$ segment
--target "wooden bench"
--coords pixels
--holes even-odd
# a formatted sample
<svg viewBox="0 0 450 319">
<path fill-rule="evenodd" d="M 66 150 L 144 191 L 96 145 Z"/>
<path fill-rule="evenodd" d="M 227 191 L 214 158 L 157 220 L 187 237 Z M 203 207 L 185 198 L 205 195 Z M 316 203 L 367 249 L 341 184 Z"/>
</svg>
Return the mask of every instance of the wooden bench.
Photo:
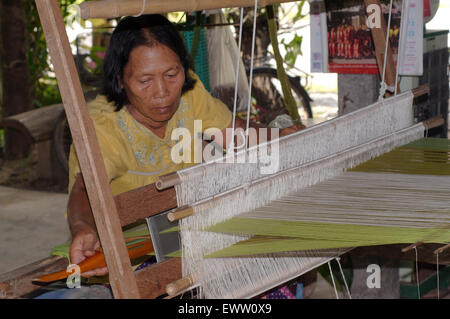
<svg viewBox="0 0 450 319">
<path fill-rule="evenodd" d="M 52 137 L 56 122 L 64 111 L 63 104 L 54 104 L 11 116 L 3 119 L 0 123 L 0 128 L 12 130 L 19 132 L 26 140 L 28 145 L 36 147 L 38 164 L 37 162 L 38 175 L 40 178 L 53 180 L 61 178 L 58 168 L 59 167 L 57 162 L 52 155 Z"/>
</svg>

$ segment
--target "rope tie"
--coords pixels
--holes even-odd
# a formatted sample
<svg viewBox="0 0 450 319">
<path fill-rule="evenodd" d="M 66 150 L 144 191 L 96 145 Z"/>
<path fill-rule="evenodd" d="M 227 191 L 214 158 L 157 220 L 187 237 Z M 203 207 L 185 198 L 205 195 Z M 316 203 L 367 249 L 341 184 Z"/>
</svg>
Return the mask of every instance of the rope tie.
<svg viewBox="0 0 450 319">
<path fill-rule="evenodd" d="M 227 153 L 234 151 L 235 125 L 235 121 L 237 110 L 238 89 L 239 79 L 240 66 L 240 62 L 239 53 L 238 56 L 236 63 L 235 84 L 235 88 L 233 106 L 232 126 L 232 130 L 231 143 L 228 148 Z M 241 8 L 240 11 L 240 19 L 239 32 L 238 51 L 240 54 L 241 50 L 242 41 L 243 19 L 243 8 Z"/>
<path fill-rule="evenodd" d="M 142 4 L 142 8 L 140 12 L 136 15 L 132 16 L 134 17 L 138 17 L 142 15 L 144 13 L 146 4 L 146 0 L 143 0 Z"/>
<path fill-rule="evenodd" d="M 252 90 L 253 68 L 255 45 L 256 32 L 257 16 L 257 14 L 258 0 L 255 0 L 254 5 L 254 10 L 253 29 L 252 38 L 251 55 L 250 66 L 249 85 L 249 89 L 247 110 L 246 131 L 245 149 L 247 150 L 248 148 L 248 140 L 250 121 L 250 113 L 252 98 L 251 96 Z"/>
</svg>

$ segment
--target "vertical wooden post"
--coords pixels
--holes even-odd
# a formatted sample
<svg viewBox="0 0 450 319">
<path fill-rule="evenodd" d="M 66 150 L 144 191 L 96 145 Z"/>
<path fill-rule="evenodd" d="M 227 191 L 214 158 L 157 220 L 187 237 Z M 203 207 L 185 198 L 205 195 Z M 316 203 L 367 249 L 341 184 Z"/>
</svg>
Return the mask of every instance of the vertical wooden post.
<svg viewBox="0 0 450 319">
<path fill-rule="evenodd" d="M 132 270 L 122 232 L 115 202 L 109 185 L 103 160 L 93 124 L 88 114 L 86 104 L 72 54 L 61 13 L 57 0 L 35 0 L 54 67 L 72 136 L 87 190 L 95 221 L 108 267 L 110 281 L 115 298 L 140 298 L 135 277 Z"/>
<path fill-rule="evenodd" d="M 380 27 L 371 27 L 371 32 L 374 44 L 377 63 L 380 76 L 380 79 L 382 79 L 383 73 L 383 68 L 385 55 L 387 27 L 385 19 L 381 9 L 381 2 L 378 0 L 364 0 L 366 8 L 371 4 L 377 5 L 380 9 Z M 388 41 L 388 47 L 386 61 L 385 83 L 391 87 L 395 87 L 395 83 L 396 71 L 392 51 Z"/>
</svg>

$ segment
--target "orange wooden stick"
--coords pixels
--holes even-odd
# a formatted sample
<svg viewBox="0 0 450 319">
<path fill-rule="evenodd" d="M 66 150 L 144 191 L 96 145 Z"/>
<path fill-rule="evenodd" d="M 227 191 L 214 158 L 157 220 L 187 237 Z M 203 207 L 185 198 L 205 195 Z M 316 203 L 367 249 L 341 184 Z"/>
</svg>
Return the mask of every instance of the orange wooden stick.
<svg viewBox="0 0 450 319">
<path fill-rule="evenodd" d="M 87 271 L 99 268 L 105 267 L 106 263 L 104 255 L 102 252 L 96 252 L 93 256 L 89 257 L 78 264 L 81 273 L 87 272 Z M 130 259 L 134 259 L 145 255 L 149 253 L 154 251 L 153 245 L 151 239 L 141 242 L 137 243 L 127 246 L 128 252 Z M 45 275 L 35 280 L 35 281 L 46 282 L 51 282 L 67 278 L 71 273 L 67 272 L 67 270 L 64 270 L 50 274 Z"/>
</svg>

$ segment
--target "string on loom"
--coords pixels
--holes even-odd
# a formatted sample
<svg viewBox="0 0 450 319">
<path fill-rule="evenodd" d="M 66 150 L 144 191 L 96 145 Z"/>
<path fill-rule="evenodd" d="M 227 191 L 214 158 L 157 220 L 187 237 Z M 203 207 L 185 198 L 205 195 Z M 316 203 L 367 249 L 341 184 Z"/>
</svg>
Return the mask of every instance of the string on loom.
<svg viewBox="0 0 450 319">
<path fill-rule="evenodd" d="M 352 299 L 349 288 L 347 284 L 347 282 L 340 263 L 340 257 L 336 257 L 338 258 L 335 258 L 339 266 L 341 275 L 343 279 L 349 298 Z"/>
<path fill-rule="evenodd" d="M 418 271 L 418 257 L 417 246 L 414 246 L 415 254 L 415 264 L 416 278 L 417 284 L 418 298 L 421 299 L 420 290 L 419 269 Z"/>
<path fill-rule="evenodd" d="M 440 287 L 439 270 L 439 252 L 437 252 L 436 255 L 436 264 L 437 270 L 436 268 L 437 278 L 437 298 L 439 301 L 440 297 Z"/>
<path fill-rule="evenodd" d="M 340 299 L 339 298 L 337 290 L 336 285 L 333 274 L 332 269 L 330 263 L 330 261 L 328 261 L 328 265 L 330 273 L 330 274 L 332 281 L 334 290 L 336 297 L 336 299 Z"/>
<path fill-rule="evenodd" d="M 234 100 L 233 104 L 232 127 L 232 133 L 230 145 L 226 153 L 230 153 L 235 150 L 234 149 L 235 129 L 235 124 L 237 109 L 238 88 L 239 80 L 240 62 L 239 53 L 238 56 L 236 63 L 235 83 Z M 244 9 L 240 7 L 240 15 L 239 34 L 238 49 L 238 53 L 242 52 L 241 51 L 242 39 L 243 21 L 243 17 Z"/>
<path fill-rule="evenodd" d="M 387 29 L 386 34 L 385 48 L 383 66 L 382 76 L 382 80 L 380 84 L 380 89 L 379 98 L 378 100 L 380 101 L 384 99 L 384 96 L 388 87 L 385 81 L 385 77 L 387 60 L 388 49 L 389 39 L 389 34 L 391 19 L 392 10 L 393 0 L 390 0 L 390 7 L 389 12 Z"/>
<path fill-rule="evenodd" d="M 446 243 L 450 238 L 450 232 L 444 232 L 448 227 L 450 220 L 449 204 L 449 191 L 434 192 L 436 185 L 441 185 L 443 190 L 450 189 L 448 157 L 449 141 L 444 139 L 429 139 L 416 141 L 365 163 L 349 172 L 302 190 L 271 201 L 267 206 L 258 208 L 208 228 L 211 232 L 243 234 L 265 236 L 266 240 L 242 242 L 237 246 L 213 253 L 215 258 L 283 251 L 293 251 L 336 247 L 337 243 L 347 247 L 409 242 L 433 242 Z M 398 162 L 403 158 L 408 158 L 408 161 Z"/>
<path fill-rule="evenodd" d="M 439 248 L 434 251 L 434 254 L 436 254 L 436 264 L 437 282 L 437 299 L 440 299 L 440 287 L 439 266 L 439 253 L 440 253 L 449 248 L 450 248 L 450 244 L 448 244 L 444 246 Z"/>
<path fill-rule="evenodd" d="M 141 11 L 136 15 L 132 16 L 134 17 L 138 17 L 142 15 L 144 13 L 146 4 L 146 0 L 143 0 Z"/>
<path fill-rule="evenodd" d="M 258 0 L 255 0 L 254 5 L 254 11 L 253 28 L 252 39 L 251 54 L 250 67 L 249 84 L 247 112 L 246 125 L 245 147 L 246 152 L 248 148 L 249 129 L 250 123 L 250 115 L 251 103 L 252 99 L 251 98 L 252 88 L 253 70 L 254 54 L 255 46 L 256 30 L 257 14 Z"/>
</svg>

